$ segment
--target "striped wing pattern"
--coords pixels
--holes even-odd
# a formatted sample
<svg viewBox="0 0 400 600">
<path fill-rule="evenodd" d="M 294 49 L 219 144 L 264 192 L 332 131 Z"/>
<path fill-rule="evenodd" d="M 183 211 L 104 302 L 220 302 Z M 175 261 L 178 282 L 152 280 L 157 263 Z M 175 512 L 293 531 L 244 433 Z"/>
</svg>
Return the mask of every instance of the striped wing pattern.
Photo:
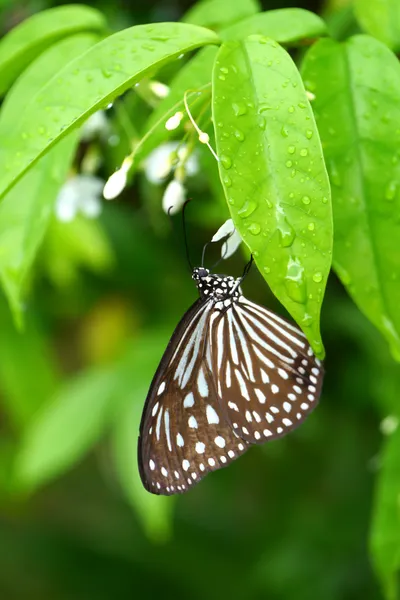
<svg viewBox="0 0 400 600">
<path fill-rule="evenodd" d="M 168 495 L 186 492 L 209 472 L 226 466 L 246 451 L 249 446 L 282 436 L 300 424 L 316 405 L 321 391 L 323 371 L 320 361 L 316 359 L 303 333 L 290 323 L 264 308 L 246 299 L 239 292 L 234 300 L 230 295 L 224 302 L 217 302 L 205 293 L 188 311 L 176 329 L 152 382 L 143 412 L 138 446 L 139 470 L 145 488 L 152 493 Z M 222 282 L 225 297 L 227 284 Z"/>
</svg>

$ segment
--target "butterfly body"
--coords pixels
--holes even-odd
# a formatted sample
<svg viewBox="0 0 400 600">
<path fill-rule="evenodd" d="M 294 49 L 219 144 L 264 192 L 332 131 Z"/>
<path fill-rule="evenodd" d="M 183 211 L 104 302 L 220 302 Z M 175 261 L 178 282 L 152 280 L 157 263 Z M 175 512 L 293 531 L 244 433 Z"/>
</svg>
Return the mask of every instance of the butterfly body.
<svg viewBox="0 0 400 600">
<path fill-rule="evenodd" d="M 317 403 L 322 385 L 323 371 L 320 361 L 316 359 L 303 333 L 289 322 L 244 297 L 240 287 L 242 280 L 228 276 L 212 274 L 206 268 L 194 268 L 192 276 L 201 296 L 186 313 L 174 332 L 151 384 L 141 420 L 138 452 L 140 473 L 144 485 L 151 493 L 168 495 L 185 492 L 209 472 L 226 466 L 246 451 L 250 445 L 263 443 L 286 434 L 301 423 Z"/>
</svg>

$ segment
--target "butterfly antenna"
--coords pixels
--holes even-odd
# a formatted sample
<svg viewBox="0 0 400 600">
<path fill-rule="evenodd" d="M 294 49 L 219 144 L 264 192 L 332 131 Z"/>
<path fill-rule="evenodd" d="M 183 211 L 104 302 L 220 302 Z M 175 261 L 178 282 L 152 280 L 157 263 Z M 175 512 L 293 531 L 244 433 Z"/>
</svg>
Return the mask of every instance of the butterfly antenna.
<svg viewBox="0 0 400 600">
<path fill-rule="evenodd" d="M 187 231 L 185 214 L 186 208 L 189 202 L 190 202 L 190 198 L 189 200 L 186 200 L 183 206 L 182 213 L 182 224 L 183 228 L 184 240 L 186 255 L 188 263 L 190 267 L 191 271 L 193 271 L 193 267 L 192 263 L 190 259 L 189 248 L 188 244 Z"/>
</svg>

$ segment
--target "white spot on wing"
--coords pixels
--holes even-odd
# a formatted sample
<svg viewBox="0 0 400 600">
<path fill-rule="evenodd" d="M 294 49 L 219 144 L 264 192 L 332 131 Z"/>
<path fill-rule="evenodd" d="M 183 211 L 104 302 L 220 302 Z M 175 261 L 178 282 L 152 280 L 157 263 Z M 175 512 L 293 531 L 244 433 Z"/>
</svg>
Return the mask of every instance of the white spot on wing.
<svg viewBox="0 0 400 600">
<path fill-rule="evenodd" d="M 215 410 L 211 405 L 207 405 L 206 412 L 207 420 L 209 424 L 217 424 L 219 423 L 219 419 L 218 415 Z"/>
</svg>

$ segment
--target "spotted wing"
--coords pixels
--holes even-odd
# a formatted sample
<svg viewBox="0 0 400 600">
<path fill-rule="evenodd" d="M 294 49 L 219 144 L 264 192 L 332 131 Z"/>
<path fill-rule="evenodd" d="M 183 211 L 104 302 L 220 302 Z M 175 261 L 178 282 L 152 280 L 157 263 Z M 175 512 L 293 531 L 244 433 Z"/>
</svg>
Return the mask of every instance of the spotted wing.
<svg viewBox="0 0 400 600">
<path fill-rule="evenodd" d="M 241 438 L 249 443 L 263 443 L 267 440 L 282 436 L 301 424 L 310 412 L 315 408 L 320 395 L 323 377 L 323 371 L 321 363 L 314 355 L 303 333 L 287 321 L 264 308 L 242 297 L 215 320 L 215 325 L 212 331 L 212 372 L 218 374 L 217 389 L 221 410 L 233 429 Z"/>
<path fill-rule="evenodd" d="M 213 320 L 216 315 L 212 302 L 199 300 L 185 315 L 171 339 L 150 387 L 141 422 L 138 451 L 139 469 L 144 487 L 152 493 L 167 495 L 186 492 L 189 487 L 198 482 L 209 472 L 226 466 L 247 449 L 248 443 L 235 434 L 230 424 L 223 416 L 217 396 L 212 370 L 210 339 Z"/>
</svg>

